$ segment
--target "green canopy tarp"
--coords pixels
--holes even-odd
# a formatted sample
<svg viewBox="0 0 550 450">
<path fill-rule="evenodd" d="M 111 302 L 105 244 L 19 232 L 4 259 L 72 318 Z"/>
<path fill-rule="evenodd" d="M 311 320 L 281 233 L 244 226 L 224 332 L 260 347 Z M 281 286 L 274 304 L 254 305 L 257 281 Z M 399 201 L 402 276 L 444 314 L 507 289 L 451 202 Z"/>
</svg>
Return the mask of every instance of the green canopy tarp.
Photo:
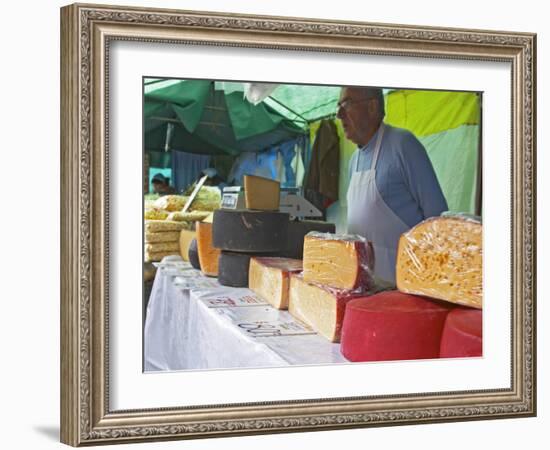
<svg viewBox="0 0 550 450">
<path fill-rule="evenodd" d="M 242 92 L 228 92 L 222 89 L 217 89 L 214 82 L 206 80 L 168 80 L 164 82 L 146 85 L 144 95 L 144 117 L 145 147 L 148 152 L 164 151 L 168 135 L 170 148 L 191 153 L 236 155 L 248 151 L 257 152 L 281 142 L 295 138 L 305 133 L 305 129 L 281 114 L 264 102 L 254 106 L 243 98 Z"/>
</svg>

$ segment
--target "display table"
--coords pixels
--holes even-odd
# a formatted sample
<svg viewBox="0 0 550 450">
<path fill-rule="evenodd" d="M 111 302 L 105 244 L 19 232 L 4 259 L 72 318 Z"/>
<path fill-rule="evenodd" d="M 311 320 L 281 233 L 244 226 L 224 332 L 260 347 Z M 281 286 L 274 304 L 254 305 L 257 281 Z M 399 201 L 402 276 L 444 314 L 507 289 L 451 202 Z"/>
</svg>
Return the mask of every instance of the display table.
<svg viewBox="0 0 550 450">
<path fill-rule="evenodd" d="M 208 278 L 177 257 L 167 257 L 159 265 L 148 305 L 144 333 L 144 367 L 146 372 L 174 370 L 263 367 L 273 367 L 295 365 L 344 363 L 348 361 L 340 354 L 340 345 L 332 343 L 294 319 L 288 312 L 275 309 L 249 289 L 220 286 L 215 278 Z"/>
</svg>

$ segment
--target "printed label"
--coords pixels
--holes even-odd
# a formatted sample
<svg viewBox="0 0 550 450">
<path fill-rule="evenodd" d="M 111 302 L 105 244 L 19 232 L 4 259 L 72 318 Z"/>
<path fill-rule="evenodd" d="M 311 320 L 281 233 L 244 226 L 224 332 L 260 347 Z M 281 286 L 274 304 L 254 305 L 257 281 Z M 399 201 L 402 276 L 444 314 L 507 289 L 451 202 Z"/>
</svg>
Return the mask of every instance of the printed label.
<svg viewBox="0 0 550 450">
<path fill-rule="evenodd" d="M 223 296 L 207 299 L 202 300 L 209 308 L 230 307 L 255 306 L 264 306 L 268 303 L 256 296 L 250 295 L 240 297 L 235 297 Z"/>
<path fill-rule="evenodd" d="M 303 325 L 294 321 L 275 321 L 271 322 L 265 321 L 257 321 L 253 322 L 247 322 L 236 324 L 242 332 L 252 337 L 274 337 L 298 335 L 317 334 L 313 330 L 305 325 Z"/>
</svg>

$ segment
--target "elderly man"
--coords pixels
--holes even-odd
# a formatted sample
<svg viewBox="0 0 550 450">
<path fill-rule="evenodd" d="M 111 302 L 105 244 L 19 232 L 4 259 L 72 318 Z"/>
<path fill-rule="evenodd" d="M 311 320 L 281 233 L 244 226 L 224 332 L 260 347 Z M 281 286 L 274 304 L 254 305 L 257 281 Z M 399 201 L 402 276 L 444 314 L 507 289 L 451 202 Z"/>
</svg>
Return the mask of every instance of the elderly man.
<svg viewBox="0 0 550 450">
<path fill-rule="evenodd" d="M 383 93 L 381 89 L 372 88 L 347 87 L 342 89 L 338 106 L 338 117 L 341 121 L 347 138 L 359 146 L 350 159 L 350 182 L 347 195 L 348 221 L 348 233 L 359 234 L 373 243 L 375 257 L 374 275 L 395 284 L 395 269 L 398 241 L 401 234 L 423 220 L 440 214 L 447 209 L 447 204 L 430 161 L 424 148 L 411 132 L 382 123 L 385 114 Z"/>
</svg>

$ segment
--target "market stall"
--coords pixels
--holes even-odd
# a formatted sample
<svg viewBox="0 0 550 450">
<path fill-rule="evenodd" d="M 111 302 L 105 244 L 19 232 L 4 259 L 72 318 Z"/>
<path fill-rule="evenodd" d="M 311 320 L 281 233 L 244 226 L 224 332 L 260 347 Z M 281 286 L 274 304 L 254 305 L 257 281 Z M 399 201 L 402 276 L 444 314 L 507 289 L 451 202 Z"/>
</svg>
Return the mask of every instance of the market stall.
<svg viewBox="0 0 550 450">
<path fill-rule="evenodd" d="M 254 105 L 233 84 L 202 81 L 175 80 L 145 91 L 145 143 L 149 161 L 155 160 L 155 153 L 171 153 L 172 177 L 184 182 L 180 193 L 145 199 L 144 261 L 157 264 L 152 291 L 147 300 L 144 334 L 144 366 L 146 371 L 257 367 L 416 359 L 481 355 L 482 261 L 482 226 L 479 217 L 450 215 L 427 221 L 402 234 L 397 257 L 396 282 L 389 284 L 373 275 L 376 257 L 372 244 L 361 236 L 345 234 L 345 196 L 350 146 L 330 111 L 336 108 L 339 88 L 287 86 Z M 469 213 L 480 212 L 479 108 L 477 94 L 390 90 L 385 93 L 388 110 L 386 121 L 413 128 L 425 144 L 449 202 L 449 209 Z M 429 120 L 430 111 L 445 109 L 447 120 Z M 223 176 L 212 186 L 207 185 L 212 176 L 201 164 Z M 312 96 L 298 97 L 299 89 L 311 88 Z M 410 111 L 423 109 L 422 120 L 415 120 Z M 224 170 L 218 156 L 231 157 Z"/>
</svg>

